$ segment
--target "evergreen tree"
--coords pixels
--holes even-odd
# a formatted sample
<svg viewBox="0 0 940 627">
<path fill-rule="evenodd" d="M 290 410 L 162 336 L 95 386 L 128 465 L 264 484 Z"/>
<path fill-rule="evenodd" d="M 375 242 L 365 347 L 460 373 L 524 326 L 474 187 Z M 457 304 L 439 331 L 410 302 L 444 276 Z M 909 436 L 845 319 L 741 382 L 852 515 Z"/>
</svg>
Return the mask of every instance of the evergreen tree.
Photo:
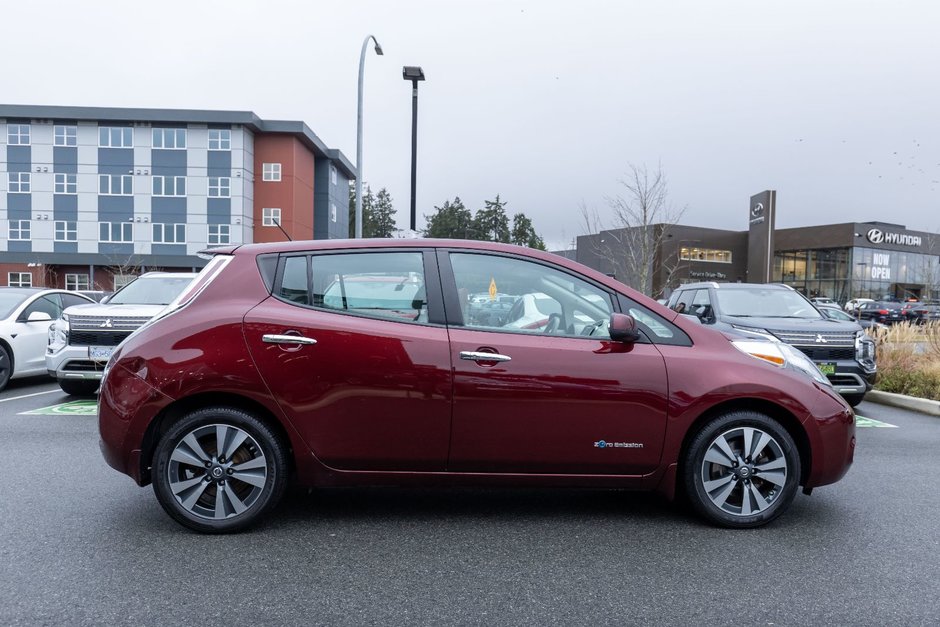
<svg viewBox="0 0 940 627">
<path fill-rule="evenodd" d="M 389 192 L 383 187 L 368 205 L 370 210 L 366 211 L 365 202 L 363 208 L 363 238 L 392 238 L 397 232 L 395 217 L 396 212 Z"/>
<path fill-rule="evenodd" d="M 505 210 L 506 203 L 500 200 L 499 194 L 493 201 L 485 200 L 485 207 L 477 212 L 473 219 L 473 229 L 478 240 L 509 243 L 511 236 L 508 217 Z"/>
<path fill-rule="evenodd" d="M 441 207 L 435 206 L 435 214 L 424 216 L 427 225 L 423 232 L 424 237 L 438 238 L 473 239 L 473 218 L 471 213 L 464 205 L 458 195 L 452 203 L 447 200 Z"/>
<path fill-rule="evenodd" d="M 514 215 L 511 238 L 512 243 L 518 245 L 540 250 L 545 250 L 544 240 L 535 232 L 532 222 L 524 213 L 518 213 Z"/>
</svg>

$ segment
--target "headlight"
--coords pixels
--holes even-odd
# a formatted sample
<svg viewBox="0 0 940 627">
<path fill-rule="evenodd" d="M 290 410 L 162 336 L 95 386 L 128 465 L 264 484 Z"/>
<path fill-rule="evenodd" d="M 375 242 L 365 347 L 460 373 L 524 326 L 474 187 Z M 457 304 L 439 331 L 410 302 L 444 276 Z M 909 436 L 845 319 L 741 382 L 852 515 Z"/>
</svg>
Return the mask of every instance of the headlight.
<svg viewBox="0 0 940 627">
<path fill-rule="evenodd" d="M 759 336 L 775 342 L 779 340 L 770 332 L 763 328 L 750 327 L 736 324 L 731 324 L 732 328 Z"/>
<path fill-rule="evenodd" d="M 831 387 L 830 381 L 806 355 L 789 345 L 781 342 L 776 342 L 749 340 L 736 340 L 731 342 L 737 349 L 751 356 L 781 368 L 790 368 L 808 376 L 818 383 Z"/>
<path fill-rule="evenodd" d="M 856 359 L 860 362 L 868 362 L 874 367 L 876 356 L 876 348 L 875 343 L 872 338 L 863 332 L 859 332 L 856 336 L 855 346 L 856 350 Z"/>
<path fill-rule="evenodd" d="M 57 352 L 66 347 L 68 343 L 69 325 L 68 318 L 64 316 L 50 324 L 48 335 L 48 352 L 53 353 Z"/>
</svg>

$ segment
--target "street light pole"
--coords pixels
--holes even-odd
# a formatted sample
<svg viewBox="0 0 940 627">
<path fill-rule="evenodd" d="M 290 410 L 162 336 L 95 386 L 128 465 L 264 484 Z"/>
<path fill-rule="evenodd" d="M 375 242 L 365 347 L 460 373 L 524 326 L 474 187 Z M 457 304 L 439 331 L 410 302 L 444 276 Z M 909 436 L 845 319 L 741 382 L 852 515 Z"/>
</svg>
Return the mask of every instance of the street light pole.
<svg viewBox="0 0 940 627">
<path fill-rule="evenodd" d="M 425 76 L 421 67 L 417 66 L 403 66 L 403 79 L 412 82 L 412 148 L 411 171 L 411 195 L 410 218 L 410 228 L 412 232 L 416 232 L 416 162 L 417 140 L 417 114 L 418 92 L 418 81 L 425 81 Z"/>
<path fill-rule="evenodd" d="M 376 55 L 383 55 L 383 51 L 379 43 L 373 35 L 368 35 L 363 41 L 360 58 L 358 80 L 357 139 L 357 150 L 356 165 L 357 171 L 355 191 L 355 238 L 362 238 L 362 155 L 363 99 L 364 66 L 368 43 L 370 39 L 374 42 Z"/>
</svg>

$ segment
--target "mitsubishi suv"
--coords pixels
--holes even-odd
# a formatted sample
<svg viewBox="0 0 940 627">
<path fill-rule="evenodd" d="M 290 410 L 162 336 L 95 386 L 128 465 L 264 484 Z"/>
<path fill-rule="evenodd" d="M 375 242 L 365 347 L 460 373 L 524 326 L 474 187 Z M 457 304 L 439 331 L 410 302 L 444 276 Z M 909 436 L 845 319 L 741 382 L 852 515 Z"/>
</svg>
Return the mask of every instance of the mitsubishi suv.
<svg viewBox="0 0 940 627">
<path fill-rule="evenodd" d="M 116 346 L 138 328 L 147 322 L 177 297 L 197 275 L 193 273 L 176 273 L 150 272 L 140 276 L 101 303 L 78 305 L 67 308 L 49 328 L 45 359 L 46 371 L 57 380 L 63 391 L 72 395 L 93 395 L 98 388 L 104 367 Z"/>
<path fill-rule="evenodd" d="M 667 304 L 673 310 L 696 317 L 704 324 L 721 330 L 768 338 L 792 345 L 810 358 L 851 406 L 857 406 L 874 383 L 876 375 L 875 344 L 857 323 L 831 319 L 823 314 L 801 294 L 789 286 L 778 284 L 723 283 L 706 282 L 682 285 L 673 292 Z"/>
</svg>

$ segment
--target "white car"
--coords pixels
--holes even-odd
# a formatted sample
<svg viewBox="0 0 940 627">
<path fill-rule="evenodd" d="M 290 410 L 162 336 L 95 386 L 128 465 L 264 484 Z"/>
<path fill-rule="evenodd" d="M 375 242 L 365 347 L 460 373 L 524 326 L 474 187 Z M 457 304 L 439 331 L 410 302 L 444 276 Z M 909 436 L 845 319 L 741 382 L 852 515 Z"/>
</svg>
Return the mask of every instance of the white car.
<svg viewBox="0 0 940 627">
<path fill-rule="evenodd" d="M 0 390 L 4 389 L 11 379 L 46 374 L 44 357 L 49 327 L 65 308 L 74 305 L 95 302 L 89 298 L 75 292 L 55 289 L 0 287 Z"/>
<path fill-rule="evenodd" d="M 870 302 L 876 302 L 872 299 L 866 298 L 858 298 L 847 301 L 843 309 L 848 312 L 854 312 L 858 307 L 861 303 Z"/>
<path fill-rule="evenodd" d="M 49 328 L 43 338 L 45 351 L 44 370 L 57 379 L 63 391 L 73 395 L 93 395 L 98 388 L 104 368 L 114 349 L 129 335 L 156 315 L 181 294 L 197 275 L 193 273 L 175 273 L 151 272 L 142 275 L 100 303 L 85 304 L 67 309 Z"/>
</svg>

